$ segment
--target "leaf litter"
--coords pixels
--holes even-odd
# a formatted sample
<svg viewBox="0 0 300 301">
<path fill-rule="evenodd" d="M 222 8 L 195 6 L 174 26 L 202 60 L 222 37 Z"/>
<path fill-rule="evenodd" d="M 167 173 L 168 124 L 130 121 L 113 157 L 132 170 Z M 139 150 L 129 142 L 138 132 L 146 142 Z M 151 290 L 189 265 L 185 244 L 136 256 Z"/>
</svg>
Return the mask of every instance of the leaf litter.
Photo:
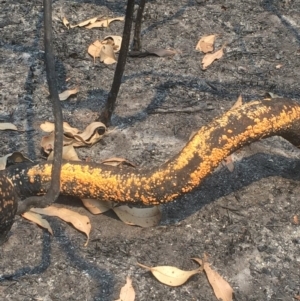
<svg viewBox="0 0 300 301">
<path fill-rule="evenodd" d="M 77 86 L 76 88 L 67 90 L 59 94 L 59 100 L 62 101 L 66 100 L 72 95 L 73 95 L 77 94 L 79 90 Z"/>
<path fill-rule="evenodd" d="M 201 266 L 197 269 L 189 271 L 185 271 L 173 266 L 162 266 L 150 267 L 137 262 L 137 264 L 141 267 L 151 272 L 157 280 L 164 284 L 171 286 L 178 286 L 182 285 L 187 282 L 189 278 L 196 274 L 200 273 L 204 271 L 211 286 L 218 300 L 222 299 L 224 301 L 232 301 L 233 295 L 233 290 L 230 285 L 223 277 L 210 267 L 210 265 L 207 261 L 207 257 L 208 256 L 204 255 L 204 259 L 194 258 L 191 259 L 195 261 Z"/>
<path fill-rule="evenodd" d="M 33 162 L 33 161 L 26 157 L 20 152 L 12 152 L 14 153 L 10 153 L 2 157 L 0 157 L 0 170 L 4 170 L 7 166 L 8 164 L 11 165 L 23 162 Z"/>
<path fill-rule="evenodd" d="M 74 145 L 67 145 L 63 147 L 62 156 L 62 157 L 64 160 L 75 161 L 81 161 L 78 156 L 78 155 L 75 150 L 73 146 Z M 54 151 L 51 151 L 51 152 L 48 157 L 47 160 L 53 160 L 54 155 Z"/>
<path fill-rule="evenodd" d="M 124 21 L 125 18 L 123 17 L 110 18 L 106 17 L 93 17 L 78 23 L 74 25 L 71 25 L 65 16 L 62 21 L 65 26 L 71 28 L 71 29 L 77 27 L 83 27 L 88 29 L 97 28 L 104 28 L 109 26 L 111 22 L 118 21 Z"/>
<path fill-rule="evenodd" d="M 135 299 L 135 293 L 134 289 L 132 285 L 132 280 L 128 275 L 126 279 L 126 283 L 121 289 L 119 299 L 115 301 L 134 301 Z"/>
<path fill-rule="evenodd" d="M 185 283 L 190 277 L 194 275 L 202 272 L 202 268 L 201 267 L 197 269 L 189 271 L 185 271 L 172 266 L 163 266 L 149 267 L 140 263 L 137 263 L 139 266 L 151 272 L 157 280 L 164 284 L 171 286 L 179 286 Z"/>
<path fill-rule="evenodd" d="M 92 56 L 94 60 L 94 64 L 96 58 L 100 58 L 100 61 L 106 64 L 112 64 L 117 62 L 116 58 L 115 53 L 119 51 L 121 47 L 122 42 L 122 38 L 121 36 L 111 35 L 112 36 L 107 36 L 101 41 L 97 40 L 92 43 L 88 48 L 88 54 Z"/>
<path fill-rule="evenodd" d="M 81 132 L 76 128 L 71 127 L 68 123 L 64 122 L 63 125 L 64 132 L 63 143 L 64 146 L 69 145 L 73 145 L 74 147 L 87 146 L 91 146 L 97 142 L 102 138 L 106 131 L 106 127 L 103 123 L 99 122 L 93 122 L 87 126 L 85 130 Z M 51 132 L 50 135 L 42 137 L 41 144 L 42 149 L 48 154 L 53 150 L 54 142 L 54 124 L 49 122 L 44 123 L 39 126 L 43 131 L 47 132 Z"/>
<path fill-rule="evenodd" d="M 82 202 L 86 209 L 87 209 L 93 214 L 98 215 L 96 214 L 101 214 L 112 209 L 113 207 L 113 203 L 111 202 L 98 200 L 96 199 L 81 199 Z"/>
<path fill-rule="evenodd" d="M 136 167 L 137 166 L 133 163 L 129 161 L 124 158 L 115 157 L 111 157 L 111 158 L 106 159 L 100 162 L 100 164 L 103 164 L 113 166 L 127 165 L 132 167 Z"/>
<path fill-rule="evenodd" d="M 132 208 L 126 205 L 115 207 L 113 203 L 98 200 L 88 199 L 82 199 L 83 205 L 93 214 L 101 214 L 111 209 L 115 211 L 121 221 L 130 225 L 136 225 L 142 227 L 150 227 L 159 224 L 161 217 L 161 211 L 159 206 L 143 208 Z M 80 161 L 76 152 L 73 146 L 84 146 L 91 145 L 97 142 L 103 135 L 98 133 L 96 130 L 98 128 L 107 130 L 106 129 L 103 123 L 97 122 L 90 124 L 82 133 L 76 128 L 72 127 L 66 122 L 63 123 L 64 136 L 63 159 L 74 161 Z M 41 145 L 45 152 L 49 154 L 48 160 L 53 160 L 53 153 L 52 151 L 54 143 L 54 124 L 50 122 L 45 122 L 39 126 L 44 132 L 52 132 L 49 136 L 42 137 Z M 126 164 L 134 167 L 134 164 L 123 158 L 112 157 L 114 158 L 107 159 L 101 162 L 103 164 L 114 165 Z"/>
<path fill-rule="evenodd" d="M 87 236 L 87 240 L 85 244 L 86 247 L 87 245 L 89 240 L 89 236 L 91 229 L 91 224 L 89 218 L 74 211 L 64 208 L 59 208 L 54 206 L 50 206 L 46 208 L 33 208 L 29 211 L 36 213 L 45 215 L 58 217 L 64 221 L 71 223 L 76 229 L 86 234 Z"/>
<path fill-rule="evenodd" d="M 33 222 L 38 225 L 47 230 L 52 235 L 53 235 L 53 231 L 49 223 L 46 219 L 42 218 L 43 217 L 39 214 L 34 212 L 29 211 L 22 214 L 22 217 L 32 222 Z"/>
<path fill-rule="evenodd" d="M 120 219 L 121 220 L 126 224 L 131 225 L 136 225 L 144 228 L 148 227 L 152 227 L 158 225 L 161 219 L 161 211 L 160 206 L 158 206 L 143 208 L 130 207 L 127 205 L 123 205 L 116 207 L 112 208 L 113 210 Z"/>
<path fill-rule="evenodd" d="M 229 283 L 219 274 L 211 268 L 209 263 L 206 261 L 206 257 L 205 255 L 203 260 L 198 258 L 191 258 L 201 265 L 206 274 L 208 280 L 218 300 L 221 299 L 224 301 L 232 301 L 233 297 L 233 290 Z"/>
<path fill-rule="evenodd" d="M 210 36 L 205 36 L 201 38 L 198 42 L 196 46 L 196 50 L 200 51 L 204 53 L 212 52 L 214 49 L 214 45 L 215 39 L 217 35 L 208 35 Z"/>
<path fill-rule="evenodd" d="M 64 16 L 62 19 L 62 21 L 65 27 L 70 28 L 70 24 L 66 17 Z"/>
<path fill-rule="evenodd" d="M 223 57 L 224 53 L 225 44 L 219 50 L 213 53 L 207 53 L 203 58 L 201 64 L 202 64 L 202 68 L 203 70 L 207 69 L 207 67 L 211 65 L 214 61 L 219 59 Z"/>
<path fill-rule="evenodd" d="M 10 123 L 0 123 L 0 130 L 12 130 L 16 131 L 18 130 L 16 126 L 14 124 Z"/>
</svg>

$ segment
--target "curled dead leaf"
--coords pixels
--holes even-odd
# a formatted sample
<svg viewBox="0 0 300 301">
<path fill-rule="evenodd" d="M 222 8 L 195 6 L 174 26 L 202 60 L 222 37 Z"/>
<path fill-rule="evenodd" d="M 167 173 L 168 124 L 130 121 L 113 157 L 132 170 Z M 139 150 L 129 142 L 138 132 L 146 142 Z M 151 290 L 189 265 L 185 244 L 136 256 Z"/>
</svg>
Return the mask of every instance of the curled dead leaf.
<svg viewBox="0 0 300 301">
<path fill-rule="evenodd" d="M 22 217 L 28 220 L 29 220 L 45 229 L 52 235 L 53 235 L 53 231 L 50 225 L 46 219 L 42 218 L 42 216 L 40 214 L 32 212 L 29 211 L 22 214 Z"/>
<path fill-rule="evenodd" d="M 114 52 L 118 52 L 120 50 L 122 42 L 122 38 L 121 36 L 111 35 L 110 36 L 106 36 L 103 40 L 102 43 L 104 44 L 108 44 L 112 46 Z"/>
<path fill-rule="evenodd" d="M 85 246 L 88 244 L 89 236 L 91 228 L 90 219 L 86 216 L 82 215 L 78 213 L 65 208 L 59 208 L 54 206 L 50 206 L 46 208 L 32 208 L 30 211 L 41 214 L 49 216 L 54 216 L 58 217 L 63 220 L 70 223 L 78 230 L 86 234 L 87 236 L 87 240 L 85 244 Z"/>
<path fill-rule="evenodd" d="M 68 134 L 72 136 L 80 132 L 78 129 L 71 126 L 66 122 L 63 122 L 63 128 L 64 134 Z M 53 132 L 55 128 L 54 123 L 47 121 L 40 125 L 40 128 L 45 132 Z"/>
<path fill-rule="evenodd" d="M 51 154 L 49 153 L 53 150 L 54 144 L 54 132 L 51 133 L 51 134 L 47 136 L 43 136 L 41 140 L 41 146 L 44 151 L 47 154 Z M 63 144 L 64 146 L 73 144 L 75 139 L 64 136 L 63 139 Z"/>
<path fill-rule="evenodd" d="M 113 210 L 122 221 L 127 224 L 131 225 L 135 225 L 146 228 L 146 227 L 150 227 L 158 225 L 161 219 L 161 211 L 159 206 L 157 206 L 146 208 L 138 208 L 132 207 L 132 208 L 126 205 L 116 207 L 112 208 Z"/>
<path fill-rule="evenodd" d="M 100 140 L 104 134 L 106 130 L 106 128 L 104 124 L 100 122 L 94 122 L 87 126 L 85 130 L 82 133 L 76 128 L 71 127 L 68 123 L 64 122 L 63 126 L 64 130 L 63 144 L 64 146 L 68 145 L 72 145 L 75 147 L 86 146 L 90 146 L 94 144 Z M 42 137 L 41 146 L 45 152 L 49 154 L 53 150 L 54 140 L 54 131 L 50 135 Z M 45 131 L 54 130 L 54 124 L 48 122 L 44 122 L 40 127 Z"/>
<path fill-rule="evenodd" d="M 153 274 L 156 279 L 160 281 L 160 282 L 170 286 L 179 286 L 183 284 L 192 276 L 202 271 L 202 269 L 200 268 L 190 271 L 185 271 L 172 266 L 165 266 L 149 267 L 142 264 L 138 263 L 139 266 L 148 270 Z"/>
<path fill-rule="evenodd" d="M 84 28 L 92 29 L 93 28 L 97 28 L 108 27 L 111 22 L 116 21 L 124 21 L 124 17 L 119 17 L 115 18 L 104 18 L 101 20 L 96 21 L 98 22 L 94 22 Z"/>
<path fill-rule="evenodd" d="M 91 55 L 93 57 L 94 61 L 95 64 L 95 58 L 100 57 L 101 50 L 103 45 L 99 40 L 97 40 L 95 41 L 88 47 L 88 51 L 89 55 Z"/>
<path fill-rule="evenodd" d="M 74 147 L 79 146 L 83 146 L 88 145 L 90 146 L 94 144 L 100 140 L 103 136 L 106 130 L 106 126 L 101 122 L 92 122 L 91 124 L 87 126 L 85 130 L 80 134 L 76 134 L 73 136 L 76 141 L 73 144 Z"/>
<path fill-rule="evenodd" d="M 100 61 L 104 63 L 109 65 L 117 62 L 114 52 L 113 47 L 110 45 L 103 45 L 100 52 Z"/>
<path fill-rule="evenodd" d="M 33 162 L 33 161 L 23 155 L 22 153 L 18 152 L 14 152 L 9 154 L 8 154 L 2 157 L 0 157 L 0 170 L 4 170 L 6 168 L 7 164 L 15 164 L 23 162 Z"/>
<path fill-rule="evenodd" d="M 97 21 L 98 17 L 95 17 L 88 19 L 79 23 L 75 25 L 70 25 L 70 28 L 81 27 L 83 27 L 87 25 L 95 23 Z"/>
<path fill-rule="evenodd" d="M 208 54 L 207 54 L 203 57 L 202 62 L 202 69 L 204 70 L 216 60 L 217 60 L 223 57 L 224 51 L 222 50 L 226 47 L 225 46 L 221 46 L 223 47 L 214 53 Z"/>
<path fill-rule="evenodd" d="M 79 90 L 76 86 L 76 88 L 68 90 L 65 91 L 59 94 L 59 100 L 63 101 L 69 98 L 70 96 L 78 93 Z"/>
<path fill-rule="evenodd" d="M 64 160 L 75 161 L 81 161 L 78 156 L 73 146 L 74 145 L 67 145 L 63 147 L 62 156 L 62 157 Z M 47 159 L 48 160 L 53 160 L 54 152 L 52 151 L 49 155 Z"/>
<path fill-rule="evenodd" d="M 214 44 L 216 36 L 217 35 L 208 35 L 210 36 L 205 36 L 201 38 L 198 42 L 196 46 L 196 50 L 201 51 L 204 53 L 212 52 L 214 49 Z"/>
<path fill-rule="evenodd" d="M 113 207 L 113 203 L 111 202 L 98 200 L 96 199 L 82 199 L 82 202 L 85 207 L 93 214 L 101 214 L 112 209 Z"/>
</svg>

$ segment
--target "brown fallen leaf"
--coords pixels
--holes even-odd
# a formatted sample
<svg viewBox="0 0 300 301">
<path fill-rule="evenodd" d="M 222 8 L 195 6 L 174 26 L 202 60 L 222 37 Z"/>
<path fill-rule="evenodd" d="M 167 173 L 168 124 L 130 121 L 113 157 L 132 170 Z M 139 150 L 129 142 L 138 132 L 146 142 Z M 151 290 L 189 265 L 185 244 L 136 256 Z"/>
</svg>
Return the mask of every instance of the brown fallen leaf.
<svg viewBox="0 0 300 301">
<path fill-rule="evenodd" d="M 191 258 L 200 264 L 203 268 L 205 272 L 209 282 L 213 289 L 216 296 L 218 300 L 221 299 L 224 301 L 232 301 L 233 295 L 233 290 L 229 284 L 224 278 L 211 268 L 209 263 L 204 260 L 197 258 Z"/>
<path fill-rule="evenodd" d="M 121 289 L 120 294 L 120 298 L 117 300 L 115 301 L 134 301 L 135 299 L 135 293 L 134 289 L 132 285 L 132 281 L 130 277 L 128 275 L 126 279 L 126 283 Z"/>
<path fill-rule="evenodd" d="M 62 20 L 63 23 L 65 27 L 69 28 L 70 26 L 69 22 L 65 16 L 64 16 Z"/>
<path fill-rule="evenodd" d="M 84 206 L 93 214 L 101 214 L 112 209 L 113 207 L 113 203 L 111 202 L 98 200 L 96 199 L 81 199 Z"/>
<path fill-rule="evenodd" d="M 120 49 L 122 41 L 122 37 L 120 36 L 110 35 L 112 36 L 107 36 L 101 41 L 97 40 L 92 43 L 88 48 L 88 54 L 92 56 L 94 60 L 94 64 L 96 58 L 99 57 L 101 62 L 104 61 L 104 63 L 108 64 L 115 63 L 116 59 L 114 53 L 118 52 Z M 109 46 L 109 47 L 102 50 L 103 46 Z"/>
<path fill-rule="evenodd" d="M 64 133 L 68 133 L 72 136 L 80 132 L 79 129 L 75 128 L 71 126 L 66 122 L 63 122 L 63 129 Z M 40 125 L 40 128 L 45 132 L 53 132 L 55 128 L 54 123 L 47 121 Z"/>
<path fill-rule="evenodd" d="M 214 49 L 214 44 L 216 36 L 217 35 L 208 35 L 210 36 L 205 36 L 201 38 L 198 42 L 196 46 L 196 50 L 201 51 L 204 53 L 212 52 Z"/>
<path fill-rule="evenodd" d="M 49 155 L 53 149 L 54 145 L 54 132 L 53 132 L 46 136 L 43 136 L 41 140 L 41 147 L 45 153 Z M 77 141 L 72 138 L 71 138 L 64 136 L 63 139 L 63 146 L 70 145 L 74 143 L 75 141 L 77 144 Z"/>
<path fill-rule="evenodd" d="M 214 62 L 214 61 L 219 59 L 222 58 L 223 54 L 224 54 L 223 49 L 225 48 L 225 44 L 222 48 L 214 53 L 208 54 L 205 55 L 202 60 L 202 68 L 203 70 L 208 69 L 206 68 Z"/>
<path fill-rule="evenodd" d="M 65 91 L 59 94 L 59 100 L 63 101 L 69 98 L 70 96 L 78 93 L 79 90 L 76 86 L 76 88 L 68 90 Z"/>
<path fill-rule="evenodd" d="M 104 18 L 101 20 L 96 21 L 98 22 L 89 23 L 91 24 L 85 27 L 86 28 L 90 29 L 95 28 L 99 28 L 108 27 L 111 22 L 116 21 L 124 21 L 124 17 L 118 17 L 116 18 Z"/>
<path fill-rule="evenodd" d="M 108 65 L 111 64 L 115 63 L 117 62 L 115 54 L 112 46 L 110 45 L 103 45 L 100 52 L 100 61 Z"/>
<path fill-rule="evenodd" d="M 264 96 L 265 98 L 269 99 L 272 98 L 270 99 L 275 98 L 280 98 L 281 96 L 271 92 L 266 92 Z"/>
<path fill-rule="evenodd" d="M 293 218 L 292 223 L 295 225 L 299 225 L 300 222 L 299 221 L 298 215 L 294 215 Z"/>
<path fill-rule="evenodd" d="M 31 212 L 30 211 L 22 214 L 22 217 L 28 220 L 29 220 L 45 229 L 47 229 L 50 234 L 53 235 L 53 231 L 50 225 L 46 219 L 43 219 L 41 215 L 37 213 Z"/>
<path fill-rule="evenodd" d="M 113 48 L 114 52 L 118 52 L 120 50 L 122 42 L 122 38 L 121 36 L 111 35 L 109 36 L 107 36 L 103 39 L 102 44 L 106 44 L 104 43 L 111 45 Z"/>
<path fill-rule="evenodd" d="M 13 130 L 17 131 L 17 128 L 14 124 L 10 123 L 0 123 L 0 130 Z"/>
<path fill-rule="evenodd" d="M 300 300 L 300 295 L 296 295 L 295 294 L 294 299 L 299 300 Z"/>
<path fill-rule="evenodd" d="M 95 58 L 100 57 L 101 50 L 103 45 L 99 40 L 97 40 L 95 41 L 88 47 L 88 51 L 89 55 L 91 55 L 93 57 L 94 61 L 95 64 Z"/>
<path fill-rule="evenodd" d="M 152 227 L 158 225 L 161 219 L 161 213 L 160 206 L 156 206 L 148 208 L 140 208 L 130 207 L 126 205 L 116 207 L 112 208 L 119 218 L 121 220 L 126 224 L 132 225 L 136 225 L 144 228 L 148 227 Z"/>
<path fill-rule="evenodd" d="M 95 23 L 97 21 L 98 17 L 95 17 L 88 19 L 79 23 L 75 25 L 70 25 L 70 28 L 81 27 L 83 27 L 87 25 Z"/>
<path fill-rule="evenodd" d="M 231 110 L 233 110 L 241 106 L 242 106 L 243 102 L 242 95 L 240 94 L 237 99 L 237 100 L 234 104 L 230 109 Z"/>
<path fill-rule="evenodd" d="M 233 172 L 234 170 L 234 163 L 232 159 L 232 155 L 227 156 L 222 162 L 222 165 L 226 167 L 230 172 Z"/>
<path fill-rule="evenodd" d="M 76 134 L 72 137 L 78 142 L 73 142 L 74 147 L 79 146 L 90 145 L 90 146 L 94 144 L 100 140 L 104 134 L 106 130 L 106 126 L 101 122 L 92 122 L 91 124 L 87 126 L 85 130 L 80 134 Z"/>
<path fill-rule="evenodd" d="M 112 166 L 127 165 L 128 165 L 132 167 L 136 167 L 137 166 L 133 163 L 129 161 L 124 158 L 114 157 L 110 158 L 104 160 L 99 163 L 102 164 L 108 165 Z"/>
<path fill-rule="evenodd" d="M 85 246 L 87 246 L 89 238 L 91 227 L 90 221 L 88 217 L 80 214 L 78 213 L 65 208 L 59 208 L 54 206 L 50 206 L 46 208 L 32 208 L 30 211 L 41 214 L 49 216 L 54 216 L 58 217 L 63 220 L 70 223 L 78 230 L 86 234 L 87 236 L 87 240 L 85 244 Z"/>
<path fill-rule="evenodd" d="M 85 130 L 82 133 L 76 128 L 71 127 L 68 123 L 64 122 L 63 126 L 64 130 L 63 144 L 64 146 L 68 145 L 72 145 L 75 147 L 86 146 L 90 146 L 94 144 L 100 140 L 104 134 L 106 130 L 106 128 L 104 124 L 100 122 L 94 122 L 87 126 Z M 54 131 L 50 135 L 42 137 L 41 146 L 45 152 L 49 154 L 53 150 L 54 140 Z M 54 124 L 48 122 L 44 122 L 40 127 L 45 131 L 54 130 Z"/>
<path fill-rule="evenodd" d="M 62 156 L 62 157 L 64 160 L 75 161 L 81 161 L 78 156 L 73 146 L 74 145 L 67 145 L 63 147 Z M 47 159 L 48 160 L 53 160 L 54 152 L 52 151 L 49 155 Z"/>
<path fill-rule="evenodd" d="M 23 155 L 22 153 L 18 152 L 15 152 L 8 154 L 2 157 L 0 157 L 0 170 L 4 170 L 6 167 L 7 163 L 12 164 L 14 164 L 24 162 L 33 162 L 33 161 Z"/>
<path fill-rule="evenodd" d="M 138 263 L 139 266 L 148 270 L 154 275 L 154 277 L 162 283 L 171 286 L 179 286 L 183 284 L 192 276 L 202 271 L 202 269 L 200 268 L 190 271 L 184 271 L 175 267 L 171 266 L 165 266 L 149 267 L 142 264 Z"/>
</svg>

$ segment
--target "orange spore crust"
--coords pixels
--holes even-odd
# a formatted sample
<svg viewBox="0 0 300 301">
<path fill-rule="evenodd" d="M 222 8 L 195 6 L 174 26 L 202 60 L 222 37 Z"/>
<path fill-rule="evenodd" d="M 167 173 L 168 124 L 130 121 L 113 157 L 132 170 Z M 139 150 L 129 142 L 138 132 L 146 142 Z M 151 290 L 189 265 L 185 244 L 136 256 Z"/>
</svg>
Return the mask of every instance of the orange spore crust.
<svg viewBox="0 0 300 301">
<path fill-rule="evenodd" d="M 170 202 L 182 194 L 190 191 L 199 185 L 204 178 L 211 174 L 223 159 L 239 148 L 261 138 L 290 131 L 294 123 L 300 124 L 300 106 L 295 102 L 284 100 L 253 101 L 227 113 L 213 121 L 208 125 L 201 128 L 187 144 L 179 154 L 158 168 L 149 171 L 138 169 L 122 170 L 98 164 L 70 162 L 62 164 L 61 181 L 61 192 L 65 194 L 100 199 L 109 201 L 135 203 L 141 202 L 147 205 Z M 34 166 L 28 170 L 27 175 L 31 182 L 40 181 L 45 184 L 50 181 L 51 169 L 51 164 L 45 163 Z"/>
</svg>

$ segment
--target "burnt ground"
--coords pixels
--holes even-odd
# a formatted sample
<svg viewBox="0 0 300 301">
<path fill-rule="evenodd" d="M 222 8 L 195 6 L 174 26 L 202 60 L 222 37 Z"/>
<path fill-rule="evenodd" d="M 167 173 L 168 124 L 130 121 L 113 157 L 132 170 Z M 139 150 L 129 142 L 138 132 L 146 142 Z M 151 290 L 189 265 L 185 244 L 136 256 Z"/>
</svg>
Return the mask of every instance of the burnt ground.
<svg viewBox="0 0 300 301">
<path fill-rule="evenodd" d="M 235 168 L 232 173 L 222 166 L 194 192 L 163 208 L 163 218 L 160 226 L 144 229 L 125 225 L 112 214 L 93 216 L 82 207 L 79 200 L 60 198 L 61 202 L 90 216 L 93 228 L 89 245 L 83 248 L 85 237 L 67 224 L 54 218 L 48 218 L 55 232 L 52 238 L 45 231 L 17 216 L 8 241 L 0 249 L 0 300 L 116 300 L 128 274 L 132 277 L 138 300 L 216 300 L 203 274 L 193 276 L 185 285 L 175 288 L 164 286 L 135 264 L 139 262 L 149 265 L 173 265 L 183 269 L 192 269 L 197 266 L 190 259 L 208 253 L 213 267 L 230 282 L 235 291 L 235 300 L 291 300 L 300 293 L 300 226 L 293 223 L 293 217 L 299 213 L 300 151 L 281 138 L 276 137 L 250 145 L 235 154 Z M 148 1 L 145 11 L 143 27 L 143 47 L 172 47 L 180 52 L 172 58 L 129 58 L 113 121 L 114 130 L 99 143 L 91 148 L 78 150 L 81 159 L 89 157 L 96 161 L 115 156 L 124 157 L 145 168 L 160 164 L 180 150 L 188 140 L 192 132 L 230 108 L 241 92 L 245 101 L 262 97 L 268 91 L 284 97 L 300 99 L 300 2 L 295 0 L 224 1 L 186 0 Z M 53 120 L 51 105 L 48 100 L 43 55 L 42 1 L 2 0 L 0 4 L 1 119 L 12 121 L 22 132 L 1 132 L 1 155 L 14 151 L 20 151 L 37 161 L 43 160 L 39 145 L 42 136 L 39 125 L 46 120 Z M 86 50 L 90 43 L 109 34 L 121 34 L 123 22 L 112 23 L 109 29 L 79 29 L 67 30 L 59 20 L 62 15 L 75 22 L 99 15 L 110 16 L 124 15 L 125 9 L 124 1 L 61 0 L 54 3 L 53 22 L 59 91 L 77 85 L 81 88 L 78 95 L 62 103 L 64 119 L 74 126 L 83 128 L 96 118 L 105 101 L 112 82 L 115 65 L 107 66 L 98 62 L 94 65 Z M 227 43 L 224 57 L 204 71 L 200 67 L 201 54 L 193 50 L 200 36 L 217 33 L 216 49 Z M 178 113 L 154 113 L 158 109 L 182 111 Z M 188 108 L 193 108 L 193 113 L 183 113 Z"/>
</svg>

